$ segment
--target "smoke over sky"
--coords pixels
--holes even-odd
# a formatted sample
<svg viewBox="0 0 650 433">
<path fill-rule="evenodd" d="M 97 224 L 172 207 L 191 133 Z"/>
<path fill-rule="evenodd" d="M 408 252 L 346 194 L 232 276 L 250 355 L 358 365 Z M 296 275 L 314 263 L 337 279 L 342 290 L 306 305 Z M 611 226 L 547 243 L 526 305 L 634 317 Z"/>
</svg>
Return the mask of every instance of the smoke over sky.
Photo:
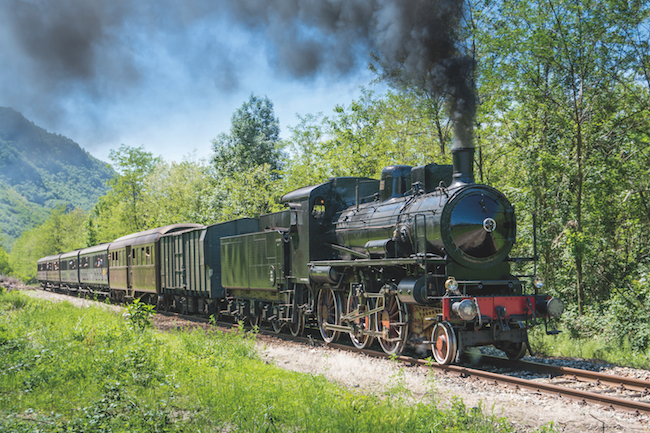
<svg viewBox="0 0 650 433">
<path fill-rule="evenodd" d="M 69 136 L 98 157 L 105 159 L 109 150 L 123 143 L 134 146 L 142 144 L 150 151 L 176 161 L 193 148 L 199 148 L 199 156 L 209 155 L 210 139 L 228 130 L 231 114 L 252 93 L 270 96 L 283 127 L 296 123 L 294 113 L 329 112 L 336 103 L 347 103 L 358 95 L 358 85 L 367 85 L 373 77 L 367 68 L 371 51 L 379 55 L 385 68 L 399 68 L 408 80 L 416 81 L 433 92 L 452 95 L 452 108 L 460 119 L 463 112 L 473 114 L 474 100 L 463 78 L 472 64 L 460 55 L 454 38 L 463 2 L 448 0 L 157 0 L 5 0 L 0 3 L 0 106 L 11 106 L 48 130 Z"/>
</svg>

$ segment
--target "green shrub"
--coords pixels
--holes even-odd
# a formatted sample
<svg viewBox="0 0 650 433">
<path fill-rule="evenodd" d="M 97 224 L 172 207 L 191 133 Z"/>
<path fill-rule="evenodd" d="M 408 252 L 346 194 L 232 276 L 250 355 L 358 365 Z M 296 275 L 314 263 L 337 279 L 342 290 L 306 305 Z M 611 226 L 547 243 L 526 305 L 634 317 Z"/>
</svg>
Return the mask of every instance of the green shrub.
<svg viewBox="0 0 650 433">
<path fill-rule="evenodd" d="M 155 307 L 153 305 L 142 302 L 140 298 L 135 298 L 133 302 L 127 305 L 123 316 L 127 322 L 129 327 L 134 330 L 143 330 L 144 328 L 151 327 L 151 318 L 155 311 Z"/>
</svg>

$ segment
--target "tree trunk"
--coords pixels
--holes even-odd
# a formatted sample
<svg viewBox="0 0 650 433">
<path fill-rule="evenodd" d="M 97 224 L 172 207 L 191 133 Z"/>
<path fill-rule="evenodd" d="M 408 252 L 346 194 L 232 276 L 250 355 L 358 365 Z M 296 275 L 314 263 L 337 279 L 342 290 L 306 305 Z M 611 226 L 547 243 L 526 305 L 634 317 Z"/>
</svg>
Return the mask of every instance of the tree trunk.
<svg viewBox="0 0 650 433">
<path fill-rule="evenodd" d="M 582 101 L 582 82 L 579 94 L 575 96 L 576 135 L 576 161 L 577 165 L 576 186 L 576 233 L 578 236 L 578 242 L 582 242 L 582 209 L 583 181 L 583 159 L 582 155 L 583 147 L 583 140 L 581 124 L 582 120 L 582 115 L 580 106 Z M 579 244 L 575 253 L 576 275 L 576 288 L 579 314 L 583 315 L 583 255 L 582 246 Z"/>
</svg>

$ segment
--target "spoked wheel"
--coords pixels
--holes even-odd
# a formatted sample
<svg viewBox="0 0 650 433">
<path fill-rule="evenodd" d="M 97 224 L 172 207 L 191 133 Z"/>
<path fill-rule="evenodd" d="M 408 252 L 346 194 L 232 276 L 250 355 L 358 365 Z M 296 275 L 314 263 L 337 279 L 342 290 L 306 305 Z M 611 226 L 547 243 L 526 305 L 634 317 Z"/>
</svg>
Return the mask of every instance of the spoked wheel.
<svg viewBox="0 0 650 433">
<path fill-rule="evenodd" d="M 339 295 L 329 288 L 320 290 L 317 303 L 318 309 L 318 324 L 321 335 L 323 339 L 326 343 L 332 343 L 339 339 L 340 331 L 326 330 L 324 324 L 339 325 L 340 319 L 341 304 Z"/>
<path fill-rule="evenodd" d="M 374 337 L 367 335 L 361 335 L 357 336 L 354 332 L 349 332 L 350 338 L 354 346 L 359 349 L 363 349 L 372 344 Z M 347 302 L 347 312 L 348 314 L 354 311 L 359 306 L 360 302 L 359 297 L 351 292 L 350 293 Z M 354 321 L 357 327 L 361 330 L 368 330 L 372 329 L 372 316 L 366 316 L 368 317 L 361 318 Z M 371 300 L 368 300 L 367 308 L 372 309 L 372 304 Z"/>
<path fill-rule="evenodd" d="M 454 330 L 448 323 L 438 323 L 433 327 L 431 340 L 432 342 L 432 350 L 434 358 L 439 365 L 449 365 L 455 361 L 457 350 L 457 342 Z"/>
<path fill-rule="evenodd" d="M 305 326 L 305 316 L 301 313 L 299 313 L 299 315 L 298 319 L 296 323 L 289 323 L 289 330 L 292 336 L 296 337 L 302 334 L 304 330 Z"/>
<path fill-rule="evenodd" d="M 380 306 L 383 301 L 384 309 L 378 313 L 375 321 L 377 331 L 383 333 L 384 337 L 378 337 L 380 345 L 386 354 L 391 355 L 399 355 L 404 348 L 408 332 L 407 323 L 408 321 L 406 308 L 399 300 L 397 296 L 386 294 L 382 300 L 380 297 Z"/>
</svg>

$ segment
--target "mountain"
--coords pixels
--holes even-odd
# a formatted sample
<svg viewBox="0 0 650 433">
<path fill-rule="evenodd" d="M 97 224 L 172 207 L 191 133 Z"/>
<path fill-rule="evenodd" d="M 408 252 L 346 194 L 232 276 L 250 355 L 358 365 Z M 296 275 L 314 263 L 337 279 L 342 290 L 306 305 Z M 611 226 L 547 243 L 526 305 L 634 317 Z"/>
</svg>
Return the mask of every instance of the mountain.
<svg viewBox="0 0 650 433">
<path fill-rule="evenodd" d="M 50 209 L 60 205 L 90 210 L 101 195 L 105 194 L 107 190 L 106 181 L 116 174 L 114 170 L 106 163 L 96 159 L 69 138 L 48 132 L 27 119 L 20 113 L 10 108 L 0 106 L 0 245 L 10 247 L 23 231 L 44 222 Z"/>
</svg>

